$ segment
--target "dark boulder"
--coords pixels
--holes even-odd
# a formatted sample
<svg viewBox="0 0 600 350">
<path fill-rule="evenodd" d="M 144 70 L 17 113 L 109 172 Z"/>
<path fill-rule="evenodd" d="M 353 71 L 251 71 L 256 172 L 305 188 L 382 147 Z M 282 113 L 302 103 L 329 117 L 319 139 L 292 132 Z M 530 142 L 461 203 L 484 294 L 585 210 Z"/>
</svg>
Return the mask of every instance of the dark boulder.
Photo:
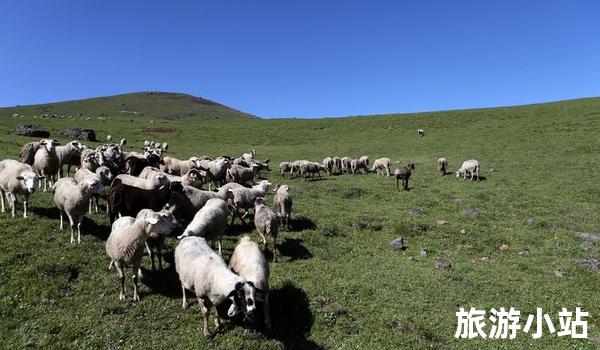
<svg viewBox="0 0 600 350">
<path fill-rule="evenodd" d="M 19 124 L 15 126 L 14 132 L 16 135 L 33 137 L 40 138 L 46 138 L 50 137 L 50 132 L 39 128 L 32 125 L 27 125 Z"/>
<path fill-rule="evenodd" d="M 97 141 L 96 139 L 96 135 L 95 131 L 91 129 L 75 128 L 68 128 L 70 129 L 65 129 L 60 132 L 60 136 L 64 137 L 65 138 L 69 138 L 86 141 Z"/>
</svg>

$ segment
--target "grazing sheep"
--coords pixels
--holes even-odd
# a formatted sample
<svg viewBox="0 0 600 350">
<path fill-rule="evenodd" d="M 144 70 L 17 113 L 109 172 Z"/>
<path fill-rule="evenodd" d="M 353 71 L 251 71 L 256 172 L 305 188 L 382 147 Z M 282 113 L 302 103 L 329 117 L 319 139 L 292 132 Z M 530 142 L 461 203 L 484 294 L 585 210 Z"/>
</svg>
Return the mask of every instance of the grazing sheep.
<svg viewBox="0 0 600 350">
<path fill-rule="evenodd" d="M 424 129 L 419 128 L 418 130 L 417 128 L 417 131 L 418 135 L 422 137 L 425 136 L 425 132 Z"/>
<path fill-rule="evenodd" d="M 282 227 L 286 226 L 286 229 L 290 230 L 290 220 L 291 216 L 292 200 L 289 194 L 289 187 L 286 185 L 277 185 L 273 192 L 277 192 L 276 193 L 273 200 L 273 207 L 279 222 Z"/>
<path fill-rule="evenodd" d="M 291 169 L 291 163 L 286 161 L 282 162 L 281 162 L 279 166 L 280 174 L 280 179 L 281 177 L 285 178 L 285 173 L 290 171 Z"/>
<path fill-rule="evenodd" d="M 186 289 L 194 292 L 198 300 L 203 316 L 203 332 L 205 337 L 209 337 L 208 318 L 211 306 L 215 306 L 215 310 L 228 298 L 232 303 L 227 313 L 231 318 L 241 311 L 246 319 L 253 316 L 255 309 L 255 289 L 253 284 L 229 270 L 223 259 L 212 250 L 201 237 L 184 237 L 175 249 L 175 265 L 181 283 L 182 293 L 182 308 L 187 309 Z M 216 326 L 220 329 L 221 323 L 220 317 L 216 310 Z"/>
<path fill-rule="evenodd" d="M 328 175 L 332 175 L 332 173 L 334 165 L 333 159 L 330 157 L 326 157 L 323 161 L 322 163 L 323 167 L 327 172 Z"/>
<path fill-rule="evenodd" d="M 193 187 L 184 185 L 181 193 L 177 192 L 172 192 L 168 205 L 177 219 L 183 222 L 188 223 L 192 220 L 195 214 L 212 198 L 218 198 L 228 202 L 233 199 L 233 193 L 226 188 L 220 188 L 218 192 L 200 190 Z"/>
<path fill-rule="evenodd" d="M 265 250 L 267 247 L 267 237 L 272 241 L 271 250 L 273 257 L 273 261 L 276 261 L 276 243 L 278 232 L 277 216 L 266 204 L 264 197 L 257 197 L 255 200 L 255 205 L 254 224 L 262 240 Z"/>
<path fill-rule="evenodd" d="M 308 174 L 311 174 L 311 178 L 314 178 L 314 174 L 317 173 L 319 177 L 320 180 L 321 178 L 320 172 L 325 170 L 325 168 L 320 164 L 316 162 L 312 162 L 306 161 L 300 164 L 300 174 L 302 178 L 302 181 L 306 181 Z"/>
<path fill-rule="evenodd" d="M 396 179 L 397 190 L 399 191 L 399 180 L 403 180 L 402 181 L 403 190 L 408 190 L 408 182 L 411 175 L 411 170 L 414 170 L 415 168 L 414 164 L 411 163 L 407 165 L 408 166 L 398 168 L 394 171 L 394 175 Z"/>
<path fill-rule="evenodd" d="M 139 218 L 123 217 L 116 221 L 106 242 L 106 253 L 110 257 L 111 261 L 109 268 L 114 264 L 116 266 L 120 280 L 120 287 L 119 300 L 125 300 L 125 292 L 124 288 L 125 280 L 124 268 L 126 264 L 132 266 L 134 287 L 133 300 L 140 301 L 138 290 L 139 268 L 148 236 L 152 233 L 163 235 L 167 235 L 173 230 L 174 226 L 172 222 L 164 218 L 158 213 L 153 213 Z"/>
<path fill-rule="evenodd" d="M 246 235 L 241 238 L 232 255 L 229 262 L 229 266 L 231 270 L 248 281 L 253 283 L 255 288 L 255 300 L 263 302 L 263 307 L 265 327 L 267 332 L 271 332 L 271 325 L 269 301 L 269 268 L 267 260 L 257 244 L 251 240 L 249 236 Z"/>
<path fill-rule="evenodd" d="M 19 161 L 26 164 L 33 165 L 35 153 L 36 153 L 40 146 L 40 142 L 31 142 L 24 145 L 21 150 L 20 153 Z"/>
<path fill-rule="evenodd" d="M 57 174 L 59 167 L 59 161 L 55 151 L 55 146 L 59 143 L 55 140 L 48 139 L 44 139 L 39 142 L 41 147 L 37 151 L 34 157 L 33 169 L 43 178 L 44 186 L 44 192 L 47 192 L 48 182 L 53 185 L 55 175 Z"/>
<path fill-rule="evenodd" d="M 448 163 L 447 159 L 442 157 L 437 160 L 437 170 L 439 174 L 439 175 L 443 176 L 446 174 L 448 167 Z"/>
<path fill-rule="evenodd" d="M 294 176 L 300 176 L 300 169 L 302 165 L 303 164 L 309 161 L 307 160 L 297 160 L 290 163 L 290 178 L 292 178 Z"/>
<path fill-rule="evenodd" d="M 228 212 L 227 203 L 223 200 L 219 198 L 213 198 L 208 200 L 204 206 L 196 213 L 191 223 L 187 226 L 182 235 L 178 236 L 178 239 L 189 236 L 197 236 L 202 237 L 213 242 L 217 240 L 219 256 L 222 254 L 221 239 L 223 234 L 227 227 L 227 218 Z"/>
<path fill-rule="evenodd" d="M 332 158 L 333 164 L 334 169 L 335 167 L 335 171 L 338 175 L 339 174 L 342 172 L 342 163 L 341 158 L 336 156 Z"/>
<path fill-rule="evenodd" d="M 158 257 L 159 269 L 163 270 L 162 269 L 162 251 L 167 232 L 162 231 L 158 231 L 150 230 L 146 242 L 146 248 L 151 259 L 152 270 L 156 270 L 155 265 L 155 255 L 159 256 Z M 138 214 L 135 219 L 151 217 L 155 214 L 158 214 L 164 220 L 172 224 L 173 229 L 175 227 L 179 224 L 178 223 L 171 211 L 164 209 L 158 212 L 156 212 L 150 209 L 142 209 Z"/>
<path fill-rule="evenodd" d="M 38 175 L 29 164 L 21 163 L 15 160 L 7 160 L 0 161 L 0 192 L 1 212 L 5 213 L 5 206 L 4 199 L 6 198 L 11 209 L 12 217 L 16 216 L 17 195 L 22 194 L 24 197 L 23 210 L 23 217 L 27 218 L 27 208 L 30 195 L 34 193 L 39 184 L 40 177 Z"/>
<path fill-rule="evenodd" d="M 461 168 L 456 172 L 456 176 L 457 178 L 461 176 L 463 176 L 463 180 L 466 180 L 467 174 L 470 174 L 470 180 L 473 180 L 473 176 L 475 175 L 478 182 L 479 180 L 479 176 L 480 166 L 478 161 L 473 159 L 471 159 L 463 162 Z"/>
<path fill-rule="evenodd" d="M 358 159 L 352 159 L 350 164 L 350 168 L 353 175 L 355 175 L 357 171 L 361 171 L 365 174 L 368 170 L 369 160 L 367 156 L 363 156 Z"/>
<path fill-rule="evenodd" d="M 250 168 L 247 168 L 240 165 L 232 165 L 227 171 L 226 180 L 229 182 L 234 182 L 242 184 L 246 184 L 250 181 L 254 182 L 254 178 L 255 178 L 259 170 L 259 166 L 255 164 L 251 164 Z"/>
<path fill-rule="evenodd" d="M 88 204 L 93 194 L 104 194 L 104 187 L 99 178 L 86 177 L 83 181 L 79 183 L 72 178 L 65 178 L 59 179 L 53 187 L 54 191 L 53 201 L 59 211 L 60 217 L 60 230 L 63 231 L 63 211 L 67 216 L 70 222 L 71 234 L 71 243 L 75 243 L 74 234 L 74 228 L 77 227 L 78 235 L 77 243 L 81 243 L 81 231 L 80 227 L 86 212 L 88 208 Z"/>
<path fill-rule="evenodd" d="M 351 172 L 351 165 L 352 159 L 348 157 L 345 157 L 341 158 L 341 166 L 342 172 L 346 172 L 347 173 Z"/>
<path fill-rule="evenodd" d="M 251 153 L 244 153 L 242 156 L 242 157 L 246 162 L 246 163 L 250 164 L 253 160 L 256 154 L 256 152 L 253 148 L 250 152 Z"/>
<path fill-rule="evenodd" d="M 67 165 L 67 177 L 70 172 L 71 166 L 81 166 L 81 153 L 85 146 L 79 141 L 75 140 L 63 145 L 59 145 L 55 147 L 55 152 L 57 156 L 59 164 L 59 173 L 58 171 L 59 178 L 63 177 L 63 170 L 64 165 Z"/>
<path fill-rule="evenodd" d="M 231 226 L 234 223 L 235 215 L 239 217 L 243 224 L 245 224 L 244 218 L 239 211 L 241 208 L 246 209 L 253 208 L 256 197 L 264 197 L 266 194 L 271 183 L 266 180 L 262 180 L 259 184 L 256 185 L 251 188 L 239 187 L 232 189 L 233 195 L 232 205 L 233 207 L 234 215 L 232 215 Z M 248 213 L 246 211 L 245 217 Z"/>
<path fill-rule="evenodd" d="M 391 162 L 389 158 L 379 158 L 374 161 L 371 170 L 373 172 L 377 171 L 377 175 L 382 174 L 385 172 L 386 176 L 390 176 L 390 166 Z"/>
</svg>

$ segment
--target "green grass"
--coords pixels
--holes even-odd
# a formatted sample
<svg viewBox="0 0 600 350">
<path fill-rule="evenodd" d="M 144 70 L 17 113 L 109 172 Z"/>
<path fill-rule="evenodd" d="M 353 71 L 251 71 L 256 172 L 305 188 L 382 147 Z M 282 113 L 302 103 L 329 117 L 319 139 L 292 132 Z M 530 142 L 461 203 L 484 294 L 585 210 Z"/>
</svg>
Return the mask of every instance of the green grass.
<svg viewBox="0 0 600 350">
<path fill-rule="evenodd" d="M 154 117 L 154 127 L 174 129 L 167 133 L 151 133 L 147 130 L 150 111 L 144 117 L 114 113 L 111 120 L 34 119 L 31 114 L 12 119 L 13 109 L 0 109 L 0 159 L 17 157 L 20 146 L 31 140 L 10 133 L 16 123 L 38 124 L 56 135 L 64 126 L 94 127 L 101 141 L 108 132 L 118 139 L 127 136 L 131 150 L 147 138 L 170 143 L 172 156 L 240 154 L 255 146 L 258 159 L 269 157 L 275 167 L 280 161 L 298 159 L 320 160 L 329 155 L 369 156 L 371 160 L 386 156 L 396 161 L 417 163 L 408 192 L 397 193 L 393 179 L 379 176 L 324 176 L 323 181 L 278 180 L 275 170 L 268 176 L 272 183 L 288 183 L 294 200 L 293 217 L 298 230 L 279 234 L 280 261 L 271 267 L 273 339 L 264 340 L 231 324 L 210 340 L 203 339 L 198 306 L 182 311 L 179 286 L 172 265 L 156 275 L 145 269 L 140 303 L 118 301 L 117 272 L 107 270 L 109 261 L 103 249 L 109 229 L 105 215 L 92 215 L 84 225 L 83 245 L 69 245 L 69 233 L 58 231 L 58 218 L 50 194 L 36 193 L 31 200 L 31 219 L 0 217 L 0 344 L 6 348 L 160 348 L 275 349 L 279 348 L 376 349 L 495 349 L 499 348 L 590 349 L 600 346 L 596 343 L 548 334 L 537 340 L 521 332 L 516 340 L 455 340 L 457 308 L 520 308 L 523 320 L 539 306 L 550 315 L 557 328 L 559 309 L 581 307 L 588 312 L 589 337 L 600 337 L 600 273 L 577 266 L 573 259 L 599 257 L 598 243 L 587 252 L 578 247 L 582 240 L 573 236 L 572 231 L 600 232 L 600 202 L 598 152 L 600 148 L 600 99 L 583 99 L 554 103 L 505 108 L 312 120 L 291 119 L 269 120 L 243 118 L 215 119 L 206 115 Z M 449 158 L 451 172 L 465 159 L 479 159 L 486 181 L 470 182 L 436 175 L 435 162 L 440 155 Z M 229 257 L 242 230 L 257 235 L 250 227 L 234 229 L 225 239 L 225 258 Z M 401 235 L 409 248 L 400 252 L 391 250 L 388 243 Z M 435 269 L 434 258 L 443 257 L 454 262 L 451 270 Z M 160 107 L 166 111 L 179 109 L 176 99 Z M 464 214 L 473 207 L 481 213 L 473 219 Z M 425 128 L 427 135 L 422 138 L 416 135 L 416 127 Z M 381 230 L 361 229 L 363 221 Z M 412 215 L 408 209 L 422 207 L 424 212 Z M 429 250 L 428 257 L 419 257 L 421 247 Z M 84 103 L 85 114 L 93 114 L 93 108 Z M 174 249 L 177 241 L 170 239 L 167 251 Z M 529 254 L 518 255 L 519 248 L 529 248 Z M 436 225 L 438 219 L 448 220 L 448 225 Z M 75 116 L 77 108 L 71 103 L 68 107 Z M 149 260 L 145 258 L 143 267 L 149 269 Z M 510 250 L 498 249 L 505 242 Z"/>
</svg>

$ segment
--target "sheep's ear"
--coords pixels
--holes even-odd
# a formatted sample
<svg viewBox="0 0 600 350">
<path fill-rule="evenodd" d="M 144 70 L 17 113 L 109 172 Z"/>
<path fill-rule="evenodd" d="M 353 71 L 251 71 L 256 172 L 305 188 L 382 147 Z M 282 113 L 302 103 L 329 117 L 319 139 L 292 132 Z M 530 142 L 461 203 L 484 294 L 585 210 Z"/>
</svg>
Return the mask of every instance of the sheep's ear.
<svg viewBox="0 0 600 350">
<path fill-rule="evenodd" d="M 146 220 L 148 223 L 153 225 L 158 223 L 158 219 L 154 217 L 147 217 Z"/>
</svg>

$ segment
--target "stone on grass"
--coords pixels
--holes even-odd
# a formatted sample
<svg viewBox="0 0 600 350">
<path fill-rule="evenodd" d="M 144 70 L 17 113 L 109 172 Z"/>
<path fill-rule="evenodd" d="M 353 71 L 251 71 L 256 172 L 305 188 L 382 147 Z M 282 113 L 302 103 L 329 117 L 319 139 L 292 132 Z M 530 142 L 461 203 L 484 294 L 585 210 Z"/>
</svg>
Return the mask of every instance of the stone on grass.
<svg viewBox="0 0 600 350">
<path fill-rule="evenodd" d="M 401 236 L 390 243 L 391 248 L 395 250 L 405 250 L 406 248 L 405 244 L 404 246 L 403 238 Z"/>
<path fill-rule="evenodd" d="M 426 249 L 422 249 L 419 254 L 419 255 L 425 257 L 423 256 L 427 256 L 428 252 L 428 250 Z"/>
<path fill-rule="evenodd" d="M 409 213 L 414 214 L 419 214 L 423 212 L 425 210 L 421 207 L 416 207 L 409 209 Z"/>
<path fill-rule="evenodd" d="M 599 260 L 594 258 L 589 258 L 591 259 L 576 259 L 576 263 L 582 267 L 587 268 L 589 268 L 593 270 L 598 270 L 598 269 L 600 266 L 600 262 Z"/>
<path fill-rule="evenodd" d="M 480 213 L 479 210 L 472 208 L 468 210 L 465 213 L 466 216 L 474 218 L 474 217 L 478 217 Z"/>
<path fill-rule="evenodd" d="M 435 267 L 437 268 L 444 269 L 448 269 L 452 267 L 452 263 L 450 260 L 438 257 L 435 261 Z"/>
</svg>

